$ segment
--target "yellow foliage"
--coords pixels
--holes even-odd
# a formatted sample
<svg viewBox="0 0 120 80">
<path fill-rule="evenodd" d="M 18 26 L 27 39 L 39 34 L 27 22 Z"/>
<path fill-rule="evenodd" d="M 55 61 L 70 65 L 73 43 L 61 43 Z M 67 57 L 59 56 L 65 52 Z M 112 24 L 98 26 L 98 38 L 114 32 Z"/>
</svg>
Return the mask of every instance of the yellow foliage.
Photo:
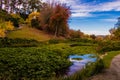
<svg viewBox="0 0 120 80">
<path fill-rule="evenodd" d="M 4 37 L 5 35 L 5 30 L 4 29 L 0 29 L 0 37 Z"/>
<path fill-rule="evenodd" d="M 2 22 L 1 20 L 0 25 L 0 37 L 4 37 L 5 36 L 5 32 L 8 30 L 13 30 L 14 28 L 13 24 L 11 24 L 13 23 L 9 21 L 5 22 Z"/>
<path fill-rule="evenodd" d="M 33 13 L 29 14 L 28 18 L 26 20 L 27 23 L 31 25 L 31 20 L 34 19 L 35 19 L 40 16 L 40 13 L 38 12 L 31 12 Z"/>
<path fill-rule="evenodd" d="M 6 29 L 7 30 L 13 30 L 14 28 L 13 23 L 9 21 L 7 22 L 5 22 L 7 26 Z"/>
</svg>

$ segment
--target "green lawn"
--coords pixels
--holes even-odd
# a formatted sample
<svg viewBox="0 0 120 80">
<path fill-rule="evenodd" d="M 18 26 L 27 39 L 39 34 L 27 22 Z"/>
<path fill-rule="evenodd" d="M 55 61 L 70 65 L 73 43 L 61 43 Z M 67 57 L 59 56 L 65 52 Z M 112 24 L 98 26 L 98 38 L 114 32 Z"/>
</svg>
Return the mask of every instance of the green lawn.
<svg viewBox="0 0 120 80">
<path fill-rule="evenodd" d="M 37 29 L 24 26 L 22 29 L 16 30 L 9 33 L 7 35 L 8 38 L 21 38 L 30 39 L 34 39 L 38 41 L 45 41 L 51 39 L 53 36 L 45 33 L 45 32 L 38 30 Z"/>
<path fill-rule="evenodd" d="M 103 59 L 105 67 L 105 68 L 109 68 L 112 60 L 114 57 L 120 54 L 120 51 L 110 51 L 112 52 L 108 52 L 108 53 Z"/>
</svg>

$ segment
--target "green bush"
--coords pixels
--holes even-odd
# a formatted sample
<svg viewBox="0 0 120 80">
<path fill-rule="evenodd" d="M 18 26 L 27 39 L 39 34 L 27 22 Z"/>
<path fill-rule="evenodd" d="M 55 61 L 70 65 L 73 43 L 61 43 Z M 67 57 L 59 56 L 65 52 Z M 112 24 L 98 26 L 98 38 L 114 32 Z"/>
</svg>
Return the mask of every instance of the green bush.
<svg viewBox="0 0 120 80">
<path fill-rule="evenodd" d="M 63 43 L 67 43 L 68 41 L 69 40 L 61 39 L 50 39 L 49 42 L 49 44 L 54 44 Z"/>
<path fill-rule="evenodd" d="M 4 38 L 0 38 L 0 47 L 34 47 L 39 45 L 43 43 L 41 43 L 35 40 L 30 40 L 17 38 L 15 39 L 10 39 L 6 37 Z"/>
<path fill-rule="evenodd" d="M 16 80 L 25 79 L 29 80 L 33 79 L 34 80 L 41 80 L 45 79 L 45 80 L 51 77 L 55 76 L 59 73 L 67 68 L 70 64 L 71 63 L 67 60 L 68 59 L 62 56 L 59 56 L 56 52 L 49 49 L 50 48 L 43 47 L 45 48 L 0 48 L 0 80 L 7 80 L 5 79 Z M 64 54 L 63 52 L 60 54 Z"/>
<path fill-rule="evenodd" d="M 9 21 L 9 20 L 12 16 L 10 14 L 9 15 L 7 11 L 3 10 L 0 9 L 0 19 L 7 21 Z"/>
<path fill-rule="evenodd" d="M 36 19 L 32 19 L 31 22 L 31 26 L 37 28 L 37 29 L 41 29 L 39 25 L 40 24 L 38 20 Z"/>
<path fill-rule="evenodd" d="M 94 44 L 99 42 L 96 41 L 91 39 L 81 38 L 73 38 L 68 40 L 73 42 L 77 42 L 90 43 L 94 43 Z"/>
<path fill-rule="evenodd" d="M 97 50 L 99 53 L 103 53 L 111 51 L 116 51 L 120 50 L 120 41 L 105 41 L 107 42 L 103 42 L 99 43 L 99 45 L 97 49 Z"/>
<path fill-rule="evenodd" d="M 50 39 L 49 42 L 51 44 L 55 44 L 59 43 L 59 40 L 55 39 Z"/>
<path fill-rule="evenodd" d="M 13 17 L 12 15 L 8 14 L 9 13 L 3 10 L 0 10 L 0 18 L 5 21 L 11 21 L 15 27 L 19 27 L 19 20 L 21 20 L 21 19 L 17 17 Z"/>
</svg>

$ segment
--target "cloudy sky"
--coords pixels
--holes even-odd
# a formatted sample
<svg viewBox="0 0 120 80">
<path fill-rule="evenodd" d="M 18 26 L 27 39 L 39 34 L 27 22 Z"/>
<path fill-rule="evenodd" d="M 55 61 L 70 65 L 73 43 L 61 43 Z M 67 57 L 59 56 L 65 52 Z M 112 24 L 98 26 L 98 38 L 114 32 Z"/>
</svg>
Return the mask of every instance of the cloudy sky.
<svg viewBox="0 0 120 80">
<path fill-rule="evenodd" d="M 69 24 L 70 28 L 75 29 L 75 30 L 79 29 L 83 32 L 87 34 L 89 34 L 104 35 L 109 34 L 109 29 L 114 27 L 114 25 L 117 21 L 117 18 L 120 17 L 120 0 L 53 0 L 56 1 L 60 2 L 65 3 L 69 6 L 71 7 L 71 13 L 72 11 L 71 17 L 69 21 Z M 46 0 L 42 0 L 44 1 Z M 51 0 L 47 0 L 49 1 Z"/>
</svg>

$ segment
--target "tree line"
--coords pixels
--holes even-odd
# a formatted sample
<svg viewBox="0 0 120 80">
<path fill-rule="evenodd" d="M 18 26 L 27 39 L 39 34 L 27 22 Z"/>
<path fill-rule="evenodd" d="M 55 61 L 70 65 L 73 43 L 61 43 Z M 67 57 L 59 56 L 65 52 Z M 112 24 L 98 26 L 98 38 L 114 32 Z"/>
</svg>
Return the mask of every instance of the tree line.
<svg viewBox="0 0 120 80">
<path fill-rule="evenodd" d="M 29 13 L 35 11 L 35 10 L 40 11 L 40 8 L 43 7 L 43 2 L 42 4 L 41 0 L 0 0 L 0 9 L 3 9 L 11 13 L 18 13 L 22 12 Z"/>
<path fill-rule="evenodd" d="M 65 4 L 63 4 L 55 2 L 54 1 L 49 3 L 50 2 L 45 3 L 40 0 L 0 0 L 0 10 L 2 10 L 6 11 L 9 15 L 5 16 L 7 17 L 5 18 L 12 16 L 12 18 L 7 18 L 10 19 L 6 21 L 12 21 L 15 27 L 17 26 L 18 27 L 21 22 L 25 23 L 30 24 L 31 27 L 35 27 L 36 28 L 44 31 L 48 33 L 52 34 L 56 37 L 62 36 L 65 37 L 77 38 L 77 37 L 79 38 L 84 35 L 83 34 L 80 30 L 76 31 L 77 30 L 71 30 L 69 27 L 68 22 L 71 14 L 70 7 Z M 3 16 L 3 14 L 0 14 L 0 16 Z M 24 18 L 24 22 L 23 21 Z M 32 19 L 29 19 L 30 18 Z"/>
</svg>

